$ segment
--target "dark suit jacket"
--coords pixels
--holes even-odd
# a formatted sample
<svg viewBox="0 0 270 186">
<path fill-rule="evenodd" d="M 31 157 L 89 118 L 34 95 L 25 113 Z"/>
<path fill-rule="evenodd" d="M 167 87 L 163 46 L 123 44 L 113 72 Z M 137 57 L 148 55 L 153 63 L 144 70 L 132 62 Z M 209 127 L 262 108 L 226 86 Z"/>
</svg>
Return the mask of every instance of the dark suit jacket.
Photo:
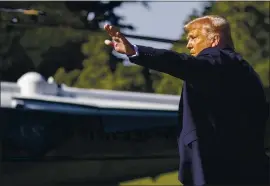
<svg viewBox="0 0 270 186">
<path fill-rule="evenodd" d="M 188 122 L 182 122 L 183 99 L 181 98 L 179 109 L 179 114 L 181 126 L 181 134 L 179 138 L 180 169 L 179 178 L 181 182 L 187 182 L 184 173 L 187 169 L 191 169 L 193 174 L 193 184 L 197 178 L 200 180 L 200 176 L 204 175 L 204 181 L 196 181 L 198 185 L 205 183 L 216 184 L 220 183 L 225 184 L 254 184 L 265 183 L 268 175 L 268 169 L 267 160 L 264 149 L 264 136 L 265 124 L 268 117 L 268 107 L 262 84 L 252 67 L 237 53 L 233 49 L 227 48 L 220 49 L 216 47 L 204 49 L 197 57 L 195 57 L 182 53 L 177 53 L 172 51 L 141 46 L 137 46 L 138 50 L 139 56 L 130 58 L 131 62 L 145 67 L 172 75 L 185 81 L 186 85 L 185 90 L 188 95 L 187 101 L 191 110 L 194 125 L 188 124 Z M 200 162 L 199 168 L 195 162 Z"/>
</svg>

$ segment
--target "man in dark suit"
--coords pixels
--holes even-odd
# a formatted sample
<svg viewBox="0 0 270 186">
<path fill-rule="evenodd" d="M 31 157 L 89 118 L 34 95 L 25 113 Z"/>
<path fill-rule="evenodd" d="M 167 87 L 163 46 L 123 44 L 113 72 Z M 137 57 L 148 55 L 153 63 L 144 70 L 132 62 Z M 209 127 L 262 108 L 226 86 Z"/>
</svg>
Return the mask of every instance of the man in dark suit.
<svg viewBox="0 0 270 186">
<path fill-rule="evenodd" d="M 179 120 L 181 124 L 181 131 L 178 139 L 178 143 L 180 158 L 179 180 L 185 184 L 200 185 L 205 185 L 209 184 L 214 185 L 228 185 L 232 184 L 237 185 L 253 185 L 262 184 L 267 185 L 269 180 L 268 161 L 264 148 L 264 134 L 265 124 L 268 117 L 268 106 L 262 85 L 258 76 L 250 65 L 243 59 L 241 55 L 235 52 L 230 32 L 230 26 L 226 19 L 219 16 L 207 16 L 198 18 L 185 25 L 185 29 L 188 33 L 188 42 L 187 47 L 190 51 L 190 55 L 182 53 L 177 53 L 169 50 L 157 49 L 150 47 L 133 45 L 114 27 L 106 24 L 104 28 L 112 38 L 112 41 L 106 40 L 105 44 L 112 46 L 117 52 L 128 55 L 131 62 L 148 68 L 169 74 L 180 79 L 184 80 L 184 84 L 179 107 Z"/>
</svg>

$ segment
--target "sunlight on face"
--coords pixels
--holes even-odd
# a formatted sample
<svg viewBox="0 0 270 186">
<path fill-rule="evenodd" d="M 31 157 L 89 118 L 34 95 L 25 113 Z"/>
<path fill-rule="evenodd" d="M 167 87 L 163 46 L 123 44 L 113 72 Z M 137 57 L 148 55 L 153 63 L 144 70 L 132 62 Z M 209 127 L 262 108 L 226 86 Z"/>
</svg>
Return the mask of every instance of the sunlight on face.
<svg viewBox="0 0 270 186">
<path fill-rule="evenodd" d="M 188 33 L 188 34 L 187 38 L 188 42 L 186 47 L 190 50 L 190 54 L 193 56 L 197 56 L 201 51 L 212 46 L 212 44 L 204 28 L 200 25 L 195 25 Z"/>
</svg>

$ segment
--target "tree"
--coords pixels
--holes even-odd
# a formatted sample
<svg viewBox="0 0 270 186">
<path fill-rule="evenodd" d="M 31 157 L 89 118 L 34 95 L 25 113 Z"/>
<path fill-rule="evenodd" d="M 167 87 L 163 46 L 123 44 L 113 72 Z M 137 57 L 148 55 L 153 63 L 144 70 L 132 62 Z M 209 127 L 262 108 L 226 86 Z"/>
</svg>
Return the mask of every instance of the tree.
<svg viewBox="0 0 270 186">
<path fill-rule="evenodd" d="M 117 70 L 115 71 L 114 78 L 114 85 L 113 89 L 118 90 L 130 91 L 145 92 L 153 92 L 152 87 L 152 85 L 148 85 L 147 87 L 147 78 L 149 78 L 148 73 L 146 76 L 145 73 L 145 68 L 136 65 L 127 67 L 120 63 L 118 63 L 117 66 Z"/>
<path fill-rule="evenodd" d="M 107 65 L 109 53 L 108 55 L 105 51 L 104 39 L 105 41 L 105 34 L 101 33 L 97 33 L 90 36 L 89 35 L 89 39 L 87 43 L 83 44 L 82 48 L 82 52 L 86 55 L 86 59 L 83 62 L 83 66 L 84 66 L 74 86 L 84 88 L 108 89 L 112 89 L 113 85 L 113 76 L 108 64 Z"/>
<path fill-rule="evenodd" d="M 41 10 L 46 13 L 46 16 L 31 16 L 16 12 L 3 13 L 0 15 L 1 21 L 1 28 L 6 31 L 1 33 L 0 41 L 3 45 L 0 46 L 2 56 L 8 55 L 9 57 L 13 56 L 17 56 L 18 51 L 10 48 L 15 46 L 13 43 L 15 35 L 19 35 L 20 39 L 16 43 L 21 45 L 25 52 L 25 56 L 29 56 L 28 61 L 21 61 L 22 65 L 28 63 L 32 64 L 31 68 L 26 68 L 18 72 L 18 67 L 13 60 L 7 62 L 6 58 L 1 60 L 1 65 L 6 67 L 5 63 L 8 63 L 9 68 L 2 68 L 2 80 L 11 80 L 6 76 L 13 70 L 14 79 L 11 81 L 16 81 L 18 77 L 30 70 L 38 71 L 46 78 L 55 74 L 56 80 L 63 82 L 69 82 L 77 86 L 84 87 L 89 87 L 89 85 L 83 85 L 82 80 L 86 72 L 84 68 L 91 69 L 86 65 L 82 65 L 82 61 L 88 61 L 93 61 L 99 57 L 90 56 L 85 52 L 80 51 L 83 43 L 88 43 L 89 50 L 94 50 L 96 45 L 104 41 L 98 40 L 98 42 L 90 38 L 97 36 L 100 31 L 99 24 L 107 20 L 112 22 L 123 29 L 133 29 L 132 25 L 122 25 L 118 22 L 123 18 L 113 13 L 113 9 L 121 5 L 123 2 L 111 2 L 107 3 L 99 2 L 1 2 L 0 7 L 5 8 L 20 8 Z M 101 56 L 110 55 L 104 58 L 105 61 L 112 57 L 107 50 L 102 50 L 98 53 Z M 101 66 L 94 65 L 91 67 L 95 73 L 102 68 Z M 88 20 L 88 14 L 94 11 L 95 15 L 92 20 Z M 103 75 L 107 71 L 109 64 L 105 63 Z M 80 80 L 76 84 L 74 78 Z M 16 24 L 10 22 L 15 19 Z M 86 60 L 83 58 L 94 58 Z M 73 79 L 71 82 L 69 74 Z"/>
<path fill-rule="evenodd" d="M 1 62 L 1 66 L 8 66 L 4 64 L 8 64 L 9 68 L 1 68 L 2 72 L 1 80 L 12 81 L 16 81 L 20 76 L 29 71 L 39 71 L 41 66 L 45 66 L 52 70 L 51 66 L 42 64 L 43 59 L 42 55 L 47 52 L 50 47 L 59 47 L 69 40 L 74 40 L 82 38 L 83 34 L 69 28 L 56 28 L 48 26 L 39 26 L 36 19 L 37 17 L 33 17 L 17 12 L 1 12 L 1 27 L 3 32 L 1 32 L 1 41 L 2 45 L 0 46 L 2 59 Z M 58 8 L 62 11 L 62 15 L 66 18 L 73 18 L 73 19 L 66 19 L 71 23 L 74 19 L 73 16 L 69 14 L 61 2 L 12 2 L 1 2 L 0 4 L 2 8 L 32 8 L 45 11 L 50 14 L 51 12 L 56 13 Z M 39 22 L 48 22 L 52 18 L 49 16 L 47 17 L 39 17 Z M 8 74 L 12 73 L 13 79 L 8 78 Z M 20 57 L 20 63 L 16 62 L 16 58 Z M 11 20 L 19 21 L 15 25 Z M 44 76 L 49 76 L 54 74 L 46 74 L 45 72 Z M 42 69 L 40 72 L 42 73 L 47 70 Z M 22 54 L 27 57 L 21 57 Z M 23 69 L 19 66 L 25 67 Z M 55 21 L 58 21 L 56 17 Z M 30 66 L 26 64 L 31 64 Z"/>
<path fill-rule="evenodd" d="M 112 55 L 112 49 L 105 46 L 103 43 L 107 36 L 97 32 L 92 34 L 88 39 L 88 40 L 83 46 L 83 52 L 86 57 L 83 63 L 83 67 L 81 71 L 72 72 L 68 73 L 62 69 L 58 71 L 61 75 L 61 78 L 63 78 L 64 74 L 69 78 L 68 83 L 73 82 L 72 86 L 84 88 L 112 89 L 116 90 L 139 91 L 153 92 L 151 81 L 148 70 L 138 66 L 126 67 L 123 64 L 122 60 L 116 56 Z M 119 21 L 123 18 L 119 16 L 114 14 L 112 10 L 116 7 L 121 5 L 122 2 L 110 2 L 106 4 L 99 2 L 95 2 L 92 6 L 88 6 L 90 2 L 83 2 L 74 6 L 74 2 L 69 2 L 68 6 L 72 11 L 77 13 L 82 11 L 93 12 L 97 19 L 108 19 L 112 24 L 117 26 L 121 29 L 133 29 L 132 25 L 122 25 Z M 78 74 L 77 80 L 75 80 L 75 74 Z M 57 74 L 55 77 L 59 77 Z"/>
</svg>

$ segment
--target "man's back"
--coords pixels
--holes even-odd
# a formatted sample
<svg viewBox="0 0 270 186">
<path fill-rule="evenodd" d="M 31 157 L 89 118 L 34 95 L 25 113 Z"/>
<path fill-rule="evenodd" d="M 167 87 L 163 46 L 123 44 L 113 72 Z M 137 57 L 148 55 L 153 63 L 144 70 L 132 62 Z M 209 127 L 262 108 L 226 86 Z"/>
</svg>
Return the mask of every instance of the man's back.
<svg viewBox="0 0 270 186">
<path fill-rule="evenodd" d="M 263 166 L 267 166 L 267 161 L 264 150 L 264 134 L 265 124 L 268 114 L 267 106 L 263 88 L 257 75 L 249 64 L 238 54 L 231 49 L 208 48 L 201 52 L 198 57 L 205 55 L 211 55 L 216 65 L 215 70 L 219 73 L 215 73 L 215 77 L 209 77 L 210 85 L 206 87 L 200 87 L 198 81 L 198 86 L 190 84 L 187 88 L 189 96 L 189 102 L 195 122 L 202 161 L 205 162 L 205 169 L 210 170 L 207 172 L 219 172 L 218 167 L 228 168 L 231 173 L 235 173 L 238 179 L 242 177 L 249 176 L 260 177 L 260 175 L 255 176 L 254 173 L 264 174 L 264 170 Z M 232 176 L 234 174 L 227 174 Z"/>
<path fill-rule="evenodd" d="M 208 124 L 209 130 L 211 127 L 214 136 L 213 137 L 219 140 L 224 140 L 224 143 L 233 142 L 239 148 L 240 143 L 243 149 L 246 143 L 249 150 L 256 141 L 256 140 L 263 139 L 263 135 L 261 135 L 264 130 L 266 121 L 268 114 L 266 99 L 262 85 L 257 75 L 250 65 L 238 54 L 230 49 L 224 49 L 212 48 L 203 51 L 200 55 L 211 55 L 216 64 L 215 70 L 217 71 L 210 81 L 209 86 L 200 88 L 198 80 L 197 84 L 188 84 L 189 103 L 194 117 L 196 120 L 195 122 L 198 134 L 201 138 L 205 139 L 209 137 L 209 133 L 202 132 L 200 135 L 200 130 L 205 131 L 207 124 L 198 124 L 204 121 L 212 125 Z M 253 143 L 246 142 L 245 140 L 252 140 Z M 263 143 L 262 143 L 260 148 L 263 147 Z"/>
</svg>

